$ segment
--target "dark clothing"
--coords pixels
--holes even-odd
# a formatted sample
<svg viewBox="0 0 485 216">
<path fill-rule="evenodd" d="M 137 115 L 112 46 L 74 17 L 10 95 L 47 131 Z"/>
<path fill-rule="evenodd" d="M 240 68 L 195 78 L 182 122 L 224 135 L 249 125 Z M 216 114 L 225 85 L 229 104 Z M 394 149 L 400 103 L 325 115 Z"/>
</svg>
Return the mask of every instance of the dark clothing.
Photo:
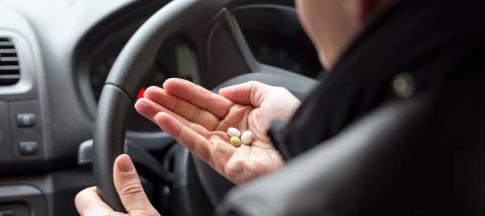
<svg viewBox="0 0 485 216">
<path fill-rule="evenodd" d="M 401 0 L 375 18 L 346 51 L 324 82 L 311 93 L 288 124 L 273 127 L 270 134 L 276 146 L 288 161 L 282 170 L 243 186 L 229 195 L 224 209 L 244 215 L 485 215 L 485 0 Z"/>
<path fill-rule="evenodd" d="M 384 104 L 400 99 L 395 96 L 391 85 L 394 78 L 401 73 L 408 73 L 414 76 L 416 86 L 414 97 L 426 94 L 434 94 L 458 82 L 474 81 L 483 83 L 484 87 L 485 61 L 485 9 L 483 0 L 437 0 L 404 0 L 397 3 L 375 19 L 348 49 L 326 79 L 304 102 L 286 128 L 278 132 L 276 141 L 279 148 L 286 158 L 292 158 L 336 135 L 353 122 Z"/>
</svg>

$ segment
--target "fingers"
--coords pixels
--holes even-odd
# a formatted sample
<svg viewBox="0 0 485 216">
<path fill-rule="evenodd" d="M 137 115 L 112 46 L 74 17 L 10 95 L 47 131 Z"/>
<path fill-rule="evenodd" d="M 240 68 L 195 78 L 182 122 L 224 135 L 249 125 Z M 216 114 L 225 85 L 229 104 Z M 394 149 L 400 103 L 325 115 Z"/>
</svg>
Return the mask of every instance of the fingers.
<svg viewBox="0 0 485 216">
<path fill-rule="evenodd" d="M 208 140 L 203 136 L 183 124 L 172 116 L 166 113 L 161 112 L 155 115 L 154 119 L 158 126 L 164 130 L 165 132 L 169 134 L 174 138 L 187 149 L 195 154 L 200 158 L 205 161 L 209 163 L 210 161 L 210 144 Z"/>
<path fill-rule="evenodd" d="M 121 155 L 115 160 L 113 170 L 114 184 L 116 189 L 125 208 L 130 215 L 143 215 L 150 216 L 159 215 L 157 211 L 153 207 L 147 197 L 144 191 L 140 181 L 138 175 L 132 162 L 128 155 L 125 154 Z"/>
<path fill-rule="evenodd" d="M 204 126 L 208 130 L 212 130 L 216 127 L 219 122 L 219 118 L 210 112 L 200 108 L 195 105 L 184 100 L 178 98 L 170 94 L 165 90 L 158 87 L 152 86 L 146 90 L 144 96 L 148 99 L 159 104 L 169 110 L 177 114 L 191 122 Z"/>
<path fill-rule="evenodd" d="M 75 200 L 75 205 L 78 212 L 81 216 L 108 215 L 113 212 L 114 212 L 98 195 L 95 187 L 90 187 L 83 190 L 76 195 Z"/>
<path fill-rule="evenodd" d="M 219 134 L 215 134 L 210 137 L 211 145 L 211 156 L 210 161 L 206 162 L 217 171 L 223 175 L 225 175 L 224 169 L 225 165 L 234 153 L 236 149 L 236 148 L 231 145 L 224 140 L 223 140 Z"/>
<path fill-rule="evenodd" d="M 181 99 L 193 104 L 198 107 L 206 110 L 212 113 L 220 119 L 224 118 L 227 113 L 229 109 L 233 104 L 231 101 L 204 88 L 200 86 L 196 85 L 191 82 L 182 79 L 172 78 L 165 81 L 163 85 L 164 89 L 166 90 L 171 94 Z"/>
<path fill-rule="evenodd" d="M 113 169 L 114 184 L 122 202 L 129 215 L 159 216 L 159 214 L 150 203 L 144 191 L 133 164 L 130 158 L 126 155 L 120 155 L 115 161 Z M 127 215 L 119 212 L 114 212 L 98 195 L 95 187 L 90 187 L 77 194 L 75 201 L 76 208 L 81 216 L 116 215 Z"/>
<path fill-rule="evenodd" d="M 135 104 L 135 108 L 137 111 L 139 113 L 150 120 L 155 123 L 153 119 L 154 116 L 159 112 L 165 112 L 169 113 L 185 124 L 189 122 L 184 118 L 155 102 L 149 99 L 145 98 L 142 98 L 137 100 Z"/>
<path fill-rule="evenodd" d="M 255 107 L 260 107 L 264 96 L 268 90 L 269 86 L 265 84 L 258 82 L 254 81 L 250 81 L 244 83 L 220 89 L 219 92 L 220 95 L 229 99 L 230 100 L 242 105 L 247 105 Z"/>
<path fill-rule="evenodd" d="M 135 104 L 135 108 L 137 111 L 139 113 L 156 124 L 154 117 L 157 113 L 161 112 L 165 112 L 171 115 L 178 120 L 183 124 L 188 127 L 192 129 L 203 136 L 207 136 L 208 130 L 204 127 L 198 124 L 191 122 L 166 108 L 155 102 L 154 102 L 147 98 L 143 98 L 138 100 Z"/>
</svg>

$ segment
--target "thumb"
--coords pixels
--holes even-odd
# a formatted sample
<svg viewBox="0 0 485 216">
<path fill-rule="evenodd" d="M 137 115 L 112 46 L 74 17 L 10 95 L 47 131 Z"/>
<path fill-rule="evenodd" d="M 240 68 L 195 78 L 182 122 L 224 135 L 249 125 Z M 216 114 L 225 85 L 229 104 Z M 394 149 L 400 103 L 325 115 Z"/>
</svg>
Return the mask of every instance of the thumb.
<svg viewBox="0 0 485 216">
<path fill-rule="evenodd" d="M 267 85 L 260 82 L 254 81 L 251 81 L 243 83 L 219 89 L 219 94 L 224 97 L 236 103 L 244 105 L 248 105 L 256 107 L 260 106 L 264 96 L 266 95 L 270 86 Z"/>
<path fill-rule="evenodd" d="M 159 215 L 157 211 L 153 207 L 147 197 L 144 191 L 134 166 L 129 156 L 125 154 L 118 156 L 114 163 L 113 175 L 114 179 L 114 184 L 116 189 L 125 208 L 130 215 Z"/>
</svg>

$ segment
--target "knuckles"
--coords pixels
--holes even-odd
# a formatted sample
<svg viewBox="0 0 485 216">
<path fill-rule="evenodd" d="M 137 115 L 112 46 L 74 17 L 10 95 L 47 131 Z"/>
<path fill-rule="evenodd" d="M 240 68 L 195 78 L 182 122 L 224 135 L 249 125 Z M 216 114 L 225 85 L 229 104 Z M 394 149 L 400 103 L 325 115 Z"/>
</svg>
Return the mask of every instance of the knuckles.
<svg viewBox="0 0 485 216">
<path fill-rule="evenodd" d="M 125 197 L 135 195 L 140 193 L 144 193 L 144 191 L 142 185 L 138 183 L 134 183 L 130 184 L 126 184 L 128 185 L 122 187 L 119 191 L 120 196 L 124 196 Z"/>
</svg>

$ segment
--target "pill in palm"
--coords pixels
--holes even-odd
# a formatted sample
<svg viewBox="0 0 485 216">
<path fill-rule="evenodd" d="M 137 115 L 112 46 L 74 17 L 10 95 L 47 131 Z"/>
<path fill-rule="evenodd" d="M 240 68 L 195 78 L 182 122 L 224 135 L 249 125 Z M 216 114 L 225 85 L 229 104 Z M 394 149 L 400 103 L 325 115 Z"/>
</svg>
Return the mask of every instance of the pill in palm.
<svg viewBox="0 0 485 216">
<path fill-rule="evenodd" d="M 237 128 L 231 127 L 229 129 L 228 127 L 227 133 L 229 136 L 234 137 L 240 137 L 241 135 L 240 129 L 239 131 Z"/>
<path fill-rule="evenodd" d="M 241 142 L 240 138 L 235 136 L 231 136 L 230 141 L 231 144 L 235 147 L 239 147 L 241 146 Z"/>
<path fill-rule="evenodd" d="M 254 139 L 254 137 L 252 133 L 253 132 L 248 131 L 244 131 L 241 136 L 241 139 L 242 143 L 247 145 L 251 144 Z"/>
</svg>

